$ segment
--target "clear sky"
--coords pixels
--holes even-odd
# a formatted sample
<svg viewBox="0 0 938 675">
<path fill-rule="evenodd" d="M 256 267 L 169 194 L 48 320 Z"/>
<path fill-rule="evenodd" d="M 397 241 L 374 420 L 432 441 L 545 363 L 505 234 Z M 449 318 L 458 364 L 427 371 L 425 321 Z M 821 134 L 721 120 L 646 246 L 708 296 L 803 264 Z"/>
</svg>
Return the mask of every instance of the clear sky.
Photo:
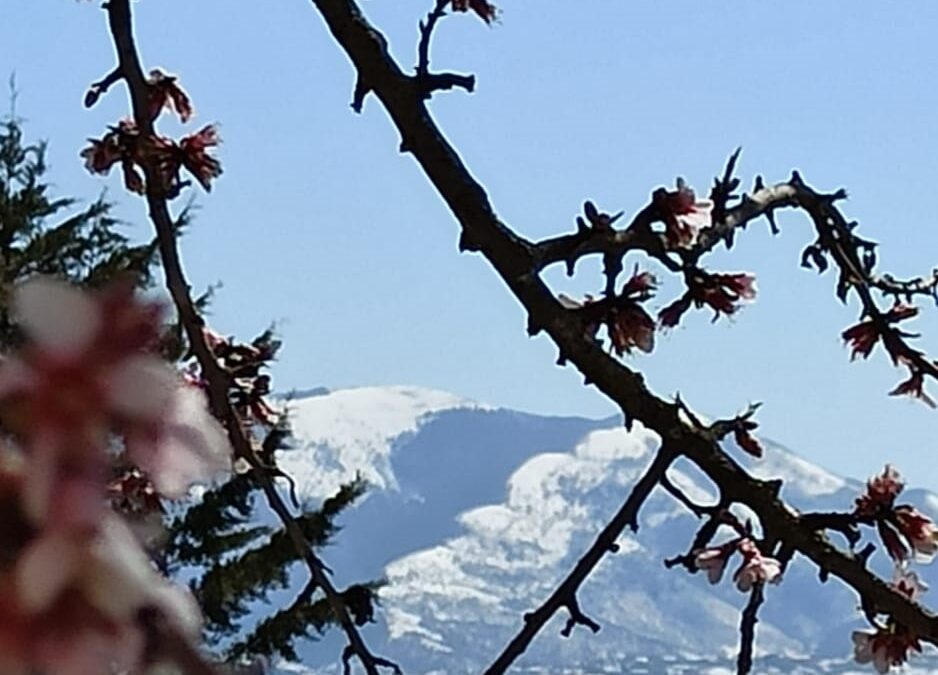
<svg viewBox="0 0 938 675">
<path fill-rule="evenodd" d="M 883 267 L 899 275 L 925 273 L 938 263 L 938 234 L 932 202 L 938 177 L 935 74 L 938 3 L 881 3 L 832 0 L 822 3 L 579 0 L 575 3 L 502 0 L 502 23 L 490 29 L 470 15 L 447 18 L 434 38 L 434 65 L 477 74 L 478 92 L 437 95 L 432 110 L 505 221 L 532 239 L 569 231 L 584 197 L 607 210 L 638 211 L 654 188 L 683 175 L 703 193 L 734 147 L 744 145 L 741 168 L 747 184 L 757 172 L 769 182 L 785 179 L 795 167 L 818 189 L 849 189 L 846 213 L 861 222 L 861 233 L 880 241 Z M 179 73 L 197 108 L 196 123 L 221 122 L 223 175 L 211 195 L 197 194 L 198 218 L 182 243 L 186 266 L 197 288 L 221 281 L 211 321 L 222 331 L 248 338 L 277 320 L 286 344 L 274 374 L 278 389 L 405 383 L 444 389 L 498 405 L 551 414 L 608 415 L 616 411 L 570 369 L 557 368 L 548 338 L 527 339 L 523 312 L 479 255 L 457 255 L 457 225 L 410 156 L 397 154 L 398 137 L 377 102 L 369 100 L 361 117 L 349 111 L 353 71 L 308 1 L 234 2 L 227 0 L 141 0 L 134 4 L 144 64 Z M 794 213 L 781 218 L 782 236 L 772 239 L 764 222 L 753 223 L 732 252 L 709 257 L 712 270 L 755 272 L 761 295 L 735 319 L 711 325 L 703 312 L 662 340 L 653 356 L 633 357 L 658 393 L 681 392 L 691 404 L 710 415 L 730 415 L 751 400 L 764 400 L 763 433 L 838 472 L 863 478 L 891 460 L 921 485 L 938 489 L 938 411 L 885 393 L 904 377 L 879 350 L 868 363 L 851 363 L 838 335 L 857 318 L 857 306 L 842 307 L 833 295 L 834 278 L 799 269 L 799 251 L 812 239 L 806 218 Z M 148 234 L 143 203 L 122 193 L 118 174 L 103 180 L 85 173 L 77 154 L 85 140 L 127 112 L 125 94 L 116 88 L 92 112 L 81 109 L 82 92 L 115 64 L 104 15 L 95 4 L 68 0 L 7 0 L 0 23 L 0 74 L 17 73 L 18 109 L 31 135 L 49 139 L 53 178 L 61 192 L 91 199 L 106 187 L 136 236 Z M 413 0 L 369 0 L 362 7 L 387 36 L 404 67 L 415 61 L 416 23 L 432 3 Z M 557 291 L 577 294 L 601 289 L 598 262 L 569 282 L 558 268 L 549 276 Z M 938 358 L 938 309 L 924 303 L 921 345 Z M 676 280 L 666 281 L 654 309 L 668 303 L 681 290 Z"/>
</svg>

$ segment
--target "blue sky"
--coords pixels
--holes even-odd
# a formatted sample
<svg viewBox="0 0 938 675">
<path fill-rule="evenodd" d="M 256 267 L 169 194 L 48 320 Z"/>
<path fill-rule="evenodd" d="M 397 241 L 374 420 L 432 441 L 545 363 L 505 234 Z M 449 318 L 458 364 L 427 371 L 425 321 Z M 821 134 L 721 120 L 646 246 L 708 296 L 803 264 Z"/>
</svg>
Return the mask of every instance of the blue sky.
<svg viewBox="0 0 938 675">
<path fill-rule="evenodd" d="M 938 263 L 938 235 L 932 203 L 938 173 L 934 73 L 938 3 L 918 3 L 901 11 L 886 3 L 621 2 L 581 0 L 575 4 L 502 0 L 502 23 L 490 29 L 468 14 L 445 19 L 434 41 L 434 65 L 477 74 L 477 93 L 437 95 L 432 110 L 505 221 L 532 239 L 569 231 L 585 197 L 611 211 L 641 209 L 653 189 L 683 175 L 703 193 L 734 147 L 744 146 L 740 172 L 748 185 L 758 172 L 769 182 L 785 179 L 795 167 L 818 189 L 848 188 L 846 211 L 881 248 L 883 267 L 899 275 L 925 273 Z M 546 338 L 527 339 L 523 311 L 479 256 L 457 254 L 458 227 L 411 158 L 397 153 L 398 137 L 374 99 L 359 117 L 349 111 L 353 71 L 308 1 L 235 3 L 220 0 L 141 0 L 134 4 L 144 64 L 179 73 L 197 108 L 196 123 L 221 122 L 223 175 L 212 195 L 196 194 L 197 220 L 182 243 L 186 267 L 197 288 L 221 281 L 211 320 L 219 330 L 248 338 L 277 320 L 286 344 L 274 374 L 279 389 L 405 383 L 440 388 L 499 405 L 552 414 L 607 415 L 616 411 L 594 389 L 584 388 L 574 370 L 554 367 L 555 352 Z M 903 377 L 879 351 L 868 363 L 851 363 L 838 335 L 857 318 L 857 306 L 842 307 L 832 294 L 835 279 L 798 268 L 799 252 L 811 239 L 809 222 L 794 212 L 781 217 L 782 235 L 772 239 L 764 222 L 753 223 L 733 251 L 709 257 L 712 270 L 755 272 L 761 292 L 756 303 L 731 320 L 711 325 L 703 312 L 660 341 L 655 354 L 632 359 L 659 394 L 678 392 L 707 415 L 728 415 L 759 399 L 764 433 L 831 469 L 862 478 L 891 460 L 926 487 L 938 488 L 937 412 L 910 401 L 885 395 Z M 128 110 L 124 93 L 116 88 L 91 112 L 80 107 L 85 87 L 114 66 L 104 15 L 94 3 L 59 0 L 10 0 L 0 27 L 0 75 L 15 72 L 20 93 L 16 112 L 27 120 L 29 134 L 49 139 L 52 175 L 60 192 L 91 199 L 106 188 L 135 235 L 148 234 L 143 203 L 123 195 L 117 174 L 104 180 L 85 174 L 77 155 L 86 137 L 95 136 Z M 362 7 L 391 40 L 392 50 L 405 67 L 415 62 L 416 24 L 430 2 L 369 0 Z M 557 291 L 580 294 L 601 289 L 598 263 L 590 263 L 571 281 L 557 268 L 548 276 Z M 938 309 L 923 302 L 922 346 L 938 356 Z M 656 309 L 681 291 L 676 280 L 666 279 Z M 174 123 L 162 122 L 164 133 L 179 133 Z"/>
</svg>

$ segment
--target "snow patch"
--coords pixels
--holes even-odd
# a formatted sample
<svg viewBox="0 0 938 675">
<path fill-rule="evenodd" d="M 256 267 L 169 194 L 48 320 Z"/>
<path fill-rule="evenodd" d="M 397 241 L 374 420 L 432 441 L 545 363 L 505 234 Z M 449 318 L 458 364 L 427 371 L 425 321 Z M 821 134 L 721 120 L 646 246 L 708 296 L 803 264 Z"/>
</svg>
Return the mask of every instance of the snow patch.
<svg viewBox="0 0 938 675">
<path fill-rule="evenodd" d="M 576 456 L 586 460 L 609 461 L 620 459 L 637 459 L 650 455 L 659 443 L 657 436 L 637 424 L 631 433 L 621 427 L 599 430 L 590 433 L 575 449 Z"/>
<path fill-rule="evenodd" d="M 458 409 L 492 409 L 488 406 L 448 393 L 415 387 L 398 386 L 394 387 L 366 387 L 336 391 L 287 403 L 295 439 L 293 448 L 279 452 L 277 464 L 295 479 L 303 498 L 323 498 L 333 494 L 342 483 L 351 480 L 358 472 L 368 481 L 373 489 L 397 490 L 397 482 L 391 469 L 390 456 L 395 441 L 403 435 L 414 433 L 429 416 L 445 410 Z"/>
<path fill-rule="evenodd" d="M 938 513 L 938 496 L 930 493 L 925 496 L 924 501 L 924 507 L 929 510 L 933 513 Z"/>
<path fill-rule="evenodd" d="M 748 470 L 759 479 L 784 478 L 786 491 L 796 490 L 805 496 L 818 497 L 833 494 L 849 486 L 847 481 L 799 457 L 777 444 L 770 441 L 764 441 L 766 448 L 765 456 L 751 463 Z"/>
</svg>

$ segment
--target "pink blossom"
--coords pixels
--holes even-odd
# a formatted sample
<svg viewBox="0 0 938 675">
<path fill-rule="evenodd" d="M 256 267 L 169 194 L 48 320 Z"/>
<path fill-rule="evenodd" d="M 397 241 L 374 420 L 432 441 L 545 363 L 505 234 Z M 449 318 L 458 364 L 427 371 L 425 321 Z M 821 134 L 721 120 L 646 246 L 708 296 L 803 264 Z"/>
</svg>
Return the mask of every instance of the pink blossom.
<svg viewBox="0 0 938 675">
<path fill-rule="evenodd" d="M 147 79 L 147 84 L 149 88 L 150 102 L 149 114 L 151 120 L 155 120 L 164 108 L 172 108 L 177 114 L 182 123 L 186 123 L 194 113 L 189 98 L 179 86 L 177 77 L 165 73 L 159 69 L 151 70 Z"/>
<path fill-rule="evenodd" d="M 863 516 L 871 516 L 884 509 L 891 509 L 897 496 L 904 490 L 904 484 L 898 471 L 888 463 L 881 474 L 868 479 L 866 492 L 856 499 L 855 514 Z"/>
<path fill-rule="evenodd" d="M 207 410 L 203 390 L 194 386 L 179 383 L 174 390 L 166 408 L 148 425 L 142 425 L 127 435 L 128 457 L 148 474 L 161 495 L 172 498 L 183 496 L 190 485 L 230 469 L 231 449 L 223 429 Z"/>
<path fill-rule="evenodd" d="M 663 327 L 669 328 L 678 325 L 682 317 L 690 308 L 692 303 L 698 308 L 708 305 L 714 312 L 714 322 L 722 314 L 731 315 L 740 310 L 740 302 L 754 299 L 756 294 L 755 277 L 746 273 L 709 273 L 698 270 L 687 279 L 688 288 L 684 295 L 660 311 L 658 317 Z"/>
<path fill-rule="evenodd" d="M 696 554 L 694 559 L 694 563 L 697 569 L 707 571 L 708 581 L 712 584 L 717 584 L 722 578 L 729 556 L 735 551 L 735 542 L 729 545 L 725 545 L 703 549 Z"/>
<path fill-rule="evenodd" d="M 714 310 L 714 321 L 722 313 L 728 315 L 734 314 L 739 308 L 740 301 L 754 299 L 756 294 L 755 277 L 744 273 L 732 274 L 703 274 L 691 288 L 691 295 L 698 307 L 707 304 Z"/>
<path fill-rule="evenodd" d="M 895 508 L 893 513 L 896 525 L 899 531 L 919 556 L 927 560 L 931 559 L 938 550 L 938 528 L 930 518 L 909 505 L 900 505 Z"/>
<path fill-rule="evenodd" d="M 181 163 L 198 181 L 206 191 L 210 191 L 212 181 L 223 173 L 221 166 L 218 160 L 207 153 L 208 149 L 217 146 L 220 142 L 216 127 L 212 125 L 207 125 L 197 132 L 183 138 L 179 145 L 181 152 Z"/>
<path fill-rule="evenodd" d="M 686 294 L 661 310 L 658 315 L 659 321 L 664 328 L 671 328 L 677 326 L 685 312 L 690 309 L 691 303 L 691 298 L 689 293 L 684 293 Z"/>
<path fill-rule="evenodd" d="M 634 347 L 646 353 L 653 351 L 655 340 L 655 322 L 642 307 L 636 303 L 630 302 L 620 307 L 613 309 L 607 319 L 607 328 L 612 345 L 617 354 L 630 353 Z"/>
<path fill-rule="evenodd" d="M 899 593 L 914 602 L 918 601 L 922 594 L 927 591 L 928 586 L 921 581 L 916 573 L 902 565 L 898 565 L 895 567 L 893 580 L 889 585 Z"/>
<path fill-rule="evenodd" d="M 651 297 L 652 293 L 658 284 L 657 278 L 652 273 L 645 271 L 640 271 L 637 264 L 632 275 L 622 288 L 620 295 L 635 300 L 644 300 Z"/>
<path fill-rule="evenodd" d="M 669 247 L 673 248 L 690 246 L 698 230 L 711 225 L 711 215 L 713 204 L 710 200 L 697 200 L 695 193 L 685 182 L 683 178 L 678 178 L 675 190 L 669 192 L 662 188 L 653 193 L 653 201 L 658 211 L 660 218 L 665 222 L 665 236 Z"/>
<path fill-rule="evenodd" d="M 461 12 L 465 12 L 471 9 L 475 13 L 487 23 L 491 23 L 496 17 L 498 12 L 497 8 L 486 0 L 452 0 L 452 7 L 454 11 Z"/>
<path fill-rule="evenodd" d="M 908 558 L 909 550 L 893 526 L 889 524 L 884 519 L 880 518 L 876 521 L 877 530 L 888 554 L 897 563 L 902 563 Z"/>
<path fill-rule="evenodd" d="M 734 439 L 741 449 L 754 457 L 761 458 L 764 453 L 764 449 L 758 439 L 752 435 L 749 429 L 741 425 L 734 428 Z"/>
<path fill-rule="evenodd" d="M 780 563 L 773 558 L 763 556 L 754 543 L 748 539 L 743 539 L 739 544 L 738 549 L 743 557 L 743 561 L 733 577 L 738 589 L 747 593 L 756 583 L 775 583 L 780 579 L 781 569 Z"/>
<path fill-rule="evenodd" d="M 144 182 L 135 165 L 140 163 L 143 146 L 140 134 L 133 120 L 123 120 L 115 127 L 110 127 L 108 133 L 100 139 L 88 139 L 91 145 L 81 151 L 80 156 L 84 158 L 86 167 L 90 172 L 104 175 L 108 174 L 113 165 L 120 163 L 124 178 L 125 187 L 133 193 L 144 194 Z"/>
<path fill-rule="evenodd" d="M 920 400 L 933 409 L 936 407 L 936 403 L 924 390 L 924 372 L 920 370 L 913 370 L 908 379 L 902 382 L 888 393 L 892 396 L 907 395 Z"/>
<path fill-rule="evenodd" d="M 854 646 L 854 658 L 856 662 L 861 664 L 872 663 L 877 672 L 883 674 L 888 673 L 892 666 L 901 667 L 908 659 L 910 649 L 921 652 L 921 648 L 918 638 L 904 629 L 900 629 L 893 632 L 878 630 L 874 633 L 863 631 L 854 631 L 852 635 Z"/>
<path fill-rule="evenodd" d="M 0 575 L 4 601 L 0 607 L 0 664 L 11 666 L 2 672 L 30 672 L 37 667 L 49 673 L 81 675 L 109 672 L 115 667 L 125 670 L 139 666 L 144 656 L 144 637 L 138 624 L 139 612 L 145 609 L 156 611 L 184 634 L 194 638 L 199 630 L 198 612 L 191 597 L 159 575 L 126 525 L 115 514 L 104 518 L 95 532 L 78 533 L 57 528 L 44 530 L 21 552 L 11 573 Z"/>
<path fill-rule="evenodd" d="M 874 346 L 878 342 L 880 335 L 877 325 L 870 321 L 864 321 L 850 327 L 842 332 L 842 338 L 847 343 L 851 350 L 851 361 L 859 355 L 866 359 L 870 354 Z"/>
<path fill-rule="evenodd" d="M 158 334 L 156 307 L 135 302 L 130 288 L 117 288 L 94 296 L 41 276 L 19 285 L 14 296 L 14 311 L 29 340 L 18 354 L 0 363 L 0 399 L 4 404 L 6 425 L 25 441 L 31 478 L 24 496 L 26 511 L 37 523 L 47 518 L 53 493 L 74 494 L 81 511 L 90 505 L 82 495 L 103 495 L 107 466 L 107 438 L 109 430 L 116 429 L 125 435 L 132 460 L 149 473 L 156 486 L 167 488 L 167 495 L 179 496 L 183 483 L 199 481 L 224 468 L 230 454 L 223 429 L 208 413 L 202 393 L 183 384 L 177 373 L 158 357 L 145 352 Z"/>
<path fill-rule="evenodd" d="M 901 344 L 892 332 L 884 332 L 884 326 L 902 321 L 918 315 L 918 307 L 901 303 L 897 303 L 881 315 L 881 321 L 876 321 L 868 318 L 850 327 L 843 331 L 842 337 L 851 349 L 851 361 L 858 356 L 867 358 L 881 338 L 894 363 L 897 364 L 904 360 Z"/>
</svg>

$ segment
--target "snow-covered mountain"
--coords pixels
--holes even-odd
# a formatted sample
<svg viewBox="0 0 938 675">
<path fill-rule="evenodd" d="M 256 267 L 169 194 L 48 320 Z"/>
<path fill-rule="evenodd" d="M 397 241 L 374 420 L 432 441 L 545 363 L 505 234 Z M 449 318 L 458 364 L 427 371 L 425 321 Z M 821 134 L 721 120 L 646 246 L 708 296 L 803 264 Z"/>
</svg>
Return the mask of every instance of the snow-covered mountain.
<svg viewBox="0 0 938 675">
<path fill-rule="evenodd" d="M 360 471 L 373 485 L 367 497 L 346 516 L 338 543 L 323 553 L 340 583 L 385 576 L 380 623 L 365 630 L 369 645 L 403 665 L 408 675 L 481 672 L 520 627 L 523 614 L 540 603 L 589 545 L 598 530 L 617 509 L 653 455 L 658 438 L 639 425 L 627 433 L 617 419 L 596 420 L 539 416 L 494 408 L 442 392 L 409 387 L 376 387 L 302 394 L 290 402 L 296 440 L 293 448 L 282 453 L 280 465 L 295 477 L 305 498 L 323 498 Z M 723 673 L 734 658 L 742 596 L 728 581 L 716 587 L 682 569 L 666 570 L 661 561 L 686 550 L 698 522 L 668 495 L 657 490 L 642 509 L 640 532 L 621 537 L 619 553 L 606 558 L 579 594 L 583 610 L 603 625 L 599 634 L 577 629 L 569 640 L 558 636 L 565 617 L 556 617 L 518 664 L 518 672 L 561 673 Z M 862 672 L 849 664 L 850 630 L 861 626 L 853 594 L 833 579 L 822 587 L 813 566 L 797 560 L 780 586 L 768 589 L 758 628 L 758 672 Z M 759 476 L 784 478 L 783 498 L 803 510 L 849 509 L 862 483 L 837 476 L 766 440 L 766 458 L 754 460 L 735 454 Z M 336 635 L 302 648 L 303 665 L 282 664 L 283 672 L 333 672 L 340 643 Z M 688 464 L 677 463 L 670 475 L 692 498 L 706 502 L 714 496 L 706 478 Z M 908 500 L 938 517 L 938 497 L 920 490 L 908 490 Z M 936 570 L 924 567 L 923 578 L 938 583 Z"/>
</svg>

